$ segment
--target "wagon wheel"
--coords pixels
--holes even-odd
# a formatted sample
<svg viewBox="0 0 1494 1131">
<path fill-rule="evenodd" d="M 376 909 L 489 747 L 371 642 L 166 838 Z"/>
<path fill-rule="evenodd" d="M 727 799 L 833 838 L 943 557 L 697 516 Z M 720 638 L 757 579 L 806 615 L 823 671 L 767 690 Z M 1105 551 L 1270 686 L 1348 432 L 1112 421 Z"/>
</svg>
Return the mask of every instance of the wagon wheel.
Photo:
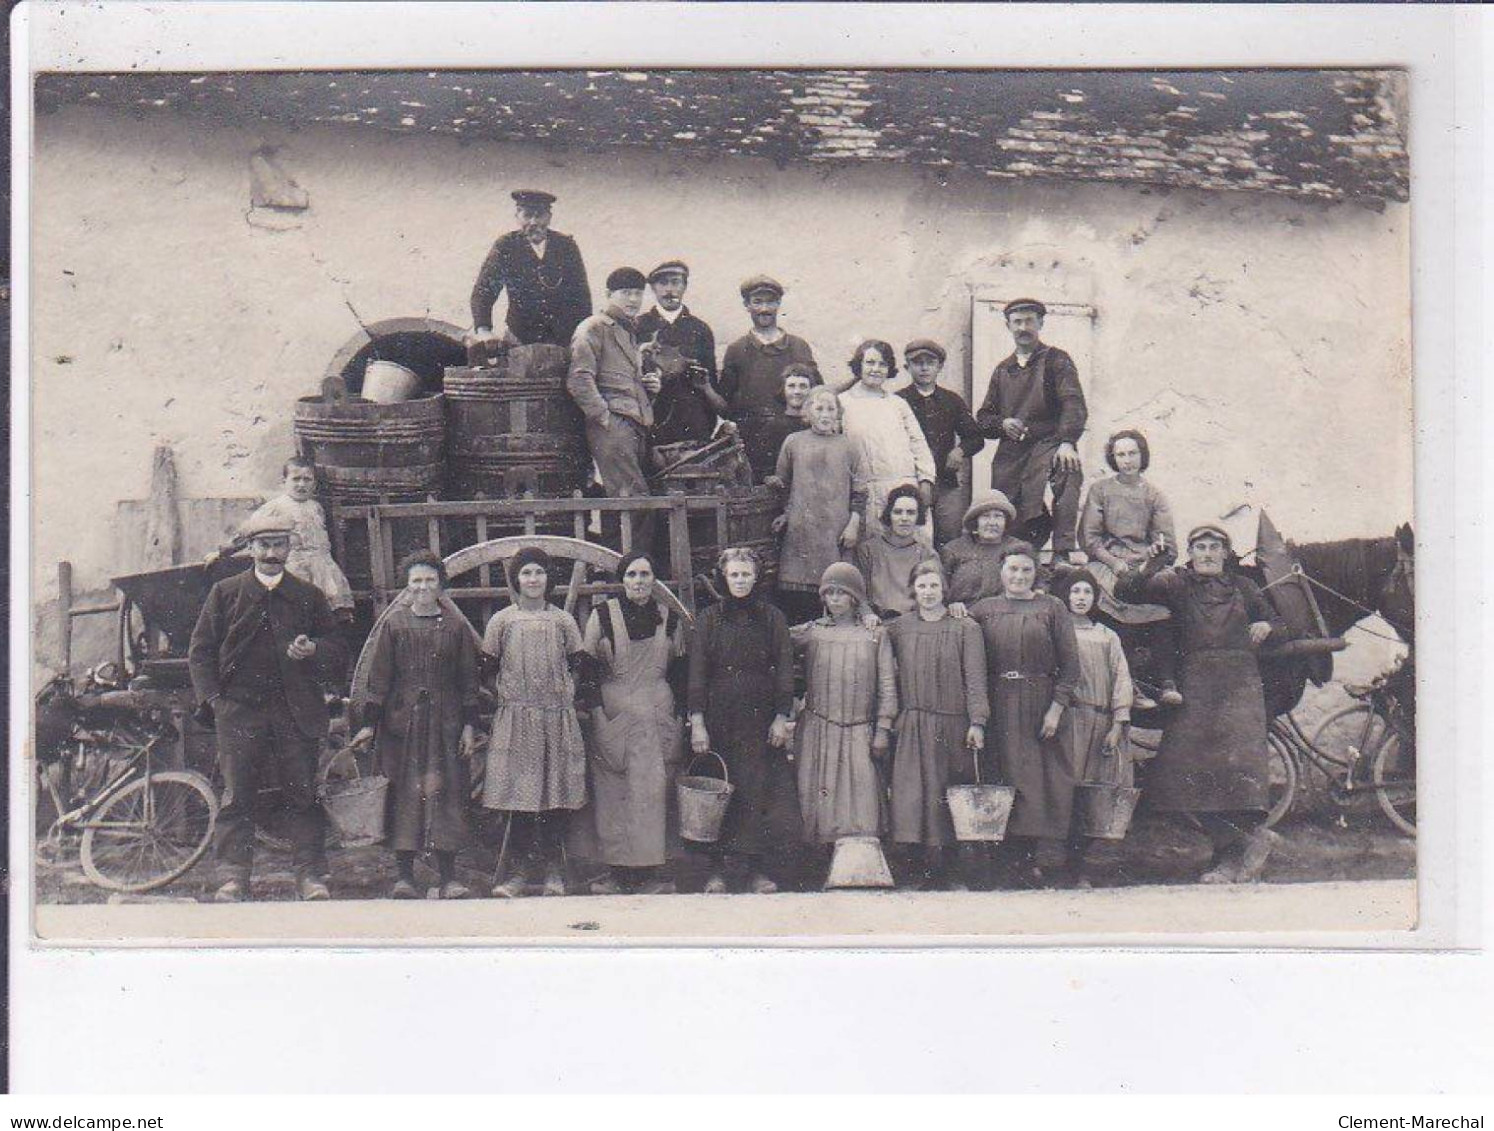
<svg viewBox="0 0 1494 1131">
<path fill-rule="evenodd" d="M 443 559 L 449 583 L 445 592 L 464 612 L 469 627 L 473 624 L 473 612 L 479 612 L 478 621 L 485 620 L 484 609 L 509 603 L 512 598 L 507 588 L 507 563 L 524 547 L 542 548 L 557 566 L 560 579 L 552 589 L 552 598 L 561 598 L 562 606 L 582 627 L 596 599 L 621 594 L 621 584 L 611 579 L 623 555 L 606 547 L 578 539 L 554 535 L 524 535 L 492 539 L 454 552 Z M 365 642 L 354 669 L 350 696 L 355 703 L 366 699 L 372 654 L 369 641 Z M 693 620 L 688 610 L 668 587 L 656 580 L 653 595 L 677 615 L 688 629 Z M 456 583 L 477 573 L 479 593 L 464 596 L 464 590 L 473 588 Z M 400 601 L 396 597 L 375 622 L 374 630 Z M 502 593 L 494 597 L 480 590 L 502 589 Z M 487 576 L 496 565 L 495 575 Z"/>
</svg>

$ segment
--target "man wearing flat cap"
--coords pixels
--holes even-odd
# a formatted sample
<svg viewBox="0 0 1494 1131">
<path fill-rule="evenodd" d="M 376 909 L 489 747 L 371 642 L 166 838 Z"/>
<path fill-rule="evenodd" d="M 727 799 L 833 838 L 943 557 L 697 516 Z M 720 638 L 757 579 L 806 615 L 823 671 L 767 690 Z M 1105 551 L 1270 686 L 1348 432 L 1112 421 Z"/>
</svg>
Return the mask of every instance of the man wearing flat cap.
<svg viewBox="0 0 1494 1131">
<path fill-rule="evenodd" d="M 718 390 L 714 335 L 710 327 L 688 309 L 683 300 L 689 281 L 689 268 L 682 260 L 668 260 L 655 267 L 647 277 L 657 304 L 638 319 L 639 342 L 655 344 L 654 358 L 661 371 L 662 387 L 654 403 L 655 422 L 650 442 L 655 446 L 677 443 L 706 444 L 716 431 L 718 416 L 725 416 L 728 406 Z"/>
<path fill-rule="evenodd" d="M 240 533 L 248 541 L 254 568 L 214 584 L 195 624 L 189 648 L 189 668 L 201 722 L 215 726 L 224 789 L 215 831 L 220 884 L 215 897 L 221 903 L 250 899 L 256 802 L 261 784 L 272 765 L 287 809 L 298 897 L 304 900 L 327 900 L 324 819 L 316 794 L 317 758 L 329 724 L 321 681 L 341 680 L 346 656 L 332 610 L 320 589 L 285 570 L 293 532 L 272 516 L 255 516 Z"/>
<path fill-rule="evenodd" d="M 645 496 L 650 493 L 646 477 L 650 428 L 654 422 L 653 399 L 662 386 L 658 373 L 646 370 L 637 335 L 637 322 L 647 281 L 641 271 L 631 267 L 620 267 L 607 277 L 605 309 L 581 322 L 570 342 L 571 354 L 566 388 L 585 418 L 585 436 L 607 497 Z M 651 512 L 639 512 L 633 527 L 637 547 L 653 550 L 654 517 Z"/>
<path fill-rule="evenodd" d="M 958 393 L 937 384 L 947 356 L 943 346 L 925 337 L 909 342 L 904 348 L 904 357 L 912 377 L 912 383 L 897 393 L 910 405 L 934 457 L 936 472 L 933 503 L 934 541 L 936 549 L 961 535 L 963 518 L 972 498 L 967 462 L 983 448 L 985 439 L 966 403 Z"/>
<path fill-rule="evenodd" d="M 551 208 L 557 197 L 539 190 L 520 190 L 513 192 L 519 229 L 506 233 L 496 241 L 481 266 L 471 296 L 471 310 L 475 337 L 492 336 L 492 310 L 501 292 L 508 290 L 506 322 L 509 334 L 521 344 L 545 343 L 567 346 L 577 325 L 593 311 L 585 267 L 578 247 L 573 237 L 550 230 Z"/>
<path fill-rule="evenodd" d="M 1020 533 L 1039 548 L 1052 533 L 1054 555 L 1077 558 L 1077 523 L 1083 472 L 1076 447 L 1087 422 L 1087 407 L 1075 365 L 1067 352 L 1042 342 L 1040 335 L 1047 308 L 1036 299 L 1019 299 L 1006 304 L 1004 312 L 1016 349 L 994 369 L 985 399 L 976 417 L 984 436 L 1000 441 L 992 465 L 992 486 L 1005 494 L 1016 506 Z M 1051 485 L 1053 493 L 1052 515 L 1045 504 L 1045 489 Z"/>
<path fill-rule="evenodd" d="M 779 282 L 763 274 L 744 279 L 739 289 L 752 323 L 750 331 L 726 347 L 721 370 L 720 391 L 728 406 L 727 414 L 738 426 L 739 434 L 758 482 L 774 471 L 778 453 L 774 444 L 775 433 L 769 422 L 783 413 L 782 374 L 789 364 L 816 365 L 812 349 L 806 341 L 781 329 L 778 324 L 779 309 L 785 289 Z M 823 383 L 817 376 L 813 384 Z"/>
</svg>

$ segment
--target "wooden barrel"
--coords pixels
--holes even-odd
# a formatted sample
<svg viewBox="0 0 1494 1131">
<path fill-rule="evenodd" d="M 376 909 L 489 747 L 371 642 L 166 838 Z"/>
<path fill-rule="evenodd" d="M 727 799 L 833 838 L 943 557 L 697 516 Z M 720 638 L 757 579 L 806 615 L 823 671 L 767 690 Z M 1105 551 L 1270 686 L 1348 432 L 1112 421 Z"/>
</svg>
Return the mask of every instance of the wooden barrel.
<svg viewBox="0 0 1494 1131">
<path fill-rule="evenodd" d="M 346 503 L 375 502 L 387 497 L 391 501 L 420 501 L 439 492 L 445 471 L 444 446 L 446 423 L 444 398 L 439 395 L 386 405 L 357 399 L 328 404 L 318 397 L 301 398 L 296 404 L 293 424 L 297 451 L 314 462 L 323 488 L 330 501 Z"/>
<path fill-rule="evenodd" d="M 775 577 L 778 563 L 779 537 L 772 530 L 772 522 L 783 511 L 779 493 L 769 487 L 760 486 L 746 489 L 733 489 L 717 493 L 724 508 L 725 536 L 723 540 L 717 513 L 708 511 L 692 515 L 689 520 L 692 566 L 697 575 L 710 573 L 715 567 L 718 554 L 728 546 L 751 547 L 762 558 L 766 578 Z M 704 489 L 686 493 L 705 494 Z"/>
<path fill-rule="evenodd" d="M 568 497 L 586 483 L 591 464 L 584 438 L 582 416 L 565 390 L 569 352 L 557 345 L 516 346 L 490 367 L 447 367 L 443 380 L 448 426 L 448 487 L 450 497 L 462 499 L 511 497 L 529 493 L 538 498 Z"/>
</svg>

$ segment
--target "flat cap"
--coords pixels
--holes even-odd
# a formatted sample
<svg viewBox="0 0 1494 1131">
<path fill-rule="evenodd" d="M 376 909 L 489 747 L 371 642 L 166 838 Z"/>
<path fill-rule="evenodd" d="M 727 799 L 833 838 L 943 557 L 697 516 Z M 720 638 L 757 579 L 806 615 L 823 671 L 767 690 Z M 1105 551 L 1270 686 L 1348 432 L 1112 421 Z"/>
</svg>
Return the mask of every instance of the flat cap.
<svg viewBox="0 0 1494 1131">
<path fill-rule="evenodd" d="M 272 512 L 252 515 L 239 528 L 239 537 L 246 540 L 262 537 L 276 536 L 289 537 L 293 532 L 293 525 L 282 517 Z"/>
<path fill-rule="evenodd" d="M 629 267 L 619 267 L 611 272 L 607 277 L 605 287 L 608 292 L 619 290 L 632 289 L 643 290 L 648 282 L 642 272 L 635 268 Z"/>
<path fill-rule="evenodd" d="M 904 349 L 904 359 L 910 359 L 919 353 L 927 353 L 937 357 L 942 364 L 947 358 L 946 350 L 938 343 L 928 338 L 920 338 L 909 342 Z"/>
<path fill-rule="evenodd" d="M 1045 317 L 1047 312 L 1045 305 L 1036 299 L 1028 298 L 1020 298 L 1007 303 L 1003 310 L 1004 316 L 1009 316 L 1014 313 L 1025 311 L 1033 311 L 1040 317 Z"/>
<path fill-rule="evenodd" d="M 685 262 L 678 259 L 664 261 L 650 271 L 647 278 L 650 283 L 662 276 L 676 273 L 682 275 L 688 279 L 689 275 L 689 268 Z"/>
<path fill-rule="evenodd" d="M 769 291 L 780 297 L 785 293 L 785 288 L 776 280 L 768 276 L 759 274 L 748 278 L 740 284 L 740 293 L 744 299 L 748 298 L 757 291 Z"/>
<path fill-rule="evenodd" d="M 1232 541 L 1229 534 L 1218 524 L 1206 523 L 1193 528 L 1187 535 L 1186 544 L 1190 546 L 1196 541 L 1204 537 L 1212 537 L 1222 541 L 1227 548 L 1232 546 Z"/>
<path fill-rule="evenodd" d="M 522 189 L 513 191 L 511 195 L 515 202 L 521 206 L 538 207 L 548 207 L 557 201 L 557 197 L 553 194 L 541 190 Z"/>
</svg>

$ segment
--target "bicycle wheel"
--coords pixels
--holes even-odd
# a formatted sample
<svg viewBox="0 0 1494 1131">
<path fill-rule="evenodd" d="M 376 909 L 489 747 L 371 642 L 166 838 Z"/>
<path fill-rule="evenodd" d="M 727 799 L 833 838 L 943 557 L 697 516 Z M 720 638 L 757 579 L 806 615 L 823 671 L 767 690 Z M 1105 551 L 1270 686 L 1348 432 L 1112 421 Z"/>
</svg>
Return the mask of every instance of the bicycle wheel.
<svg viewBox="0 0 1494 1131">
<path fill-rule="evenodd" d="M 1414 749 L 1403 742 L 1401 736 L 1392 731 L 1374 752 L 1371 771 L 1378 803 L 1387 817 L 1400 831 L 1413 838 L 1416 834 L 1416 770 Z"/>
<path fill-rule="evenodd" d="M 163 886 L 188 871 L 204 854 L 211 840 L 219 805 L 207 779 L 191 771 L 170 771 L 153 774 L 148 780 L 142 776 L 112 795 L 85 823 L 80 849 L 80 860 L 86 876 L 99 887 L 126 892 L 144 892 Z"/>
<path fill-rule="evenodd" d="M 1373 749 L 1382 741 L 1386 731 L 1385 721 L 1367 703 L 1357 702 L 1331 712 L 1320 721 L 1307 737 L 1309 743 L 1324 760 L 1347 771 L 1351 762 L 1355 763 L 1356 775 L 1366 778 Z M 1357 761 L 1351 754 L 1351 749 L 1358 752 Z"/>
<path fill-rule="evenodd" d="M 1269 757 L 1269 789 L 1268 798 L 1269 808 L 1264 827 L 1273 827 L 1287 815 L 1294 805 L 1299 779 L 1299 773 L 1296 759 L 1287 741 L 1273 730 L 1268 733 L 1267 742 Z"/>
</svg>

